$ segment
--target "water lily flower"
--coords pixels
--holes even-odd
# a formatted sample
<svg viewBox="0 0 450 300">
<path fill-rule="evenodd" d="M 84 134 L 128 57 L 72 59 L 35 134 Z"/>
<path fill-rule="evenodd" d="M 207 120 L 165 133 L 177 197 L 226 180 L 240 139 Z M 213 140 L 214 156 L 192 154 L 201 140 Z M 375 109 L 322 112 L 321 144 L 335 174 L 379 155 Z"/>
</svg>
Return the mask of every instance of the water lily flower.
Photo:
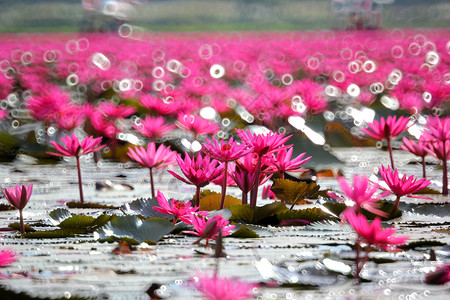
<svg viewBox="0 0 450 300">
<path fill-rule="evenodd" d="M 362 208 L 372 213 L 383 217 L 387 217 L 387 213 L 384 212 L 379 209 L 379 204 L 376 202 L 380 200 L 379 196 L 373 196 L 379 187 L 377 185 L 369 186 L 369 179 L 365 176 L 361 177 L 358 175 L 353 176 L 353 187 L 346 181 L 344 177 L 338 177 L 337 179 L 340 186 L 341 190 L 345 197 L 352 201 L 354 204 L 354 206 L 347 208 L 360 213 Z M 346 199 L 332 192 L 328 192 L 328 195 L 337 201 L 344 202 Z M 341 216 L 345 217 L 345 213 Z"/>
<path fill-rule="evenodd" d="M 23 216 L 22 212 L 29 200 L 33 189 L 33 185 L 25 186 L 27 185 L 17 185 L 17 186 L 9 188 L 2 189 L 2 192 L 8 202 L 17 209 L 19 210 L 20 222 L 20 227 L 21 233 L 25 233 L 24 227 Z"/>
<path fill-rule="evenodd" d="M 370 224 L 363 214 L 357 214 L 352 210 L 346 210 L 344 213 L 348 222 L 356 232 L 358 236 L 356 243 L 356 270 L 355 277 L 358 278 L 361 271 L 366 261 L 367 261 L 371 246 L 374 246 L 382 249 L 386 251 L 398 251 L 397 245 L 403 245 L 408 238 L 404 236 L 393 236 L 396 230 L 392 227 L 385 229 L 384 230 L 381 224 L 381 219 L 377 216 Z M 361 261 L 360 258 L 361 245 L 362 243 L 366 244 L 365 252 L 365 256 Z"/>
<path fill-rule="evenodd" d="M 13 263 L 13 262 L 17 260 L 17 258 L 16 254 L 8 250 L 1 250 L 0 253 L 0 268 L 6 267 Z"/>
<path fill-rule="evenodd" d="M 185 155 L 184 161 L 179 153 L 176 157 L 176 160 L 182 172 L 186 178 L 184 178 L 172 171 L 168 170 L 169 173 L 178 179 L 188 184 L 196 186 L 195 207 L 200 205 L 200 188 L 206 186 L 211 181 L 220 176 L 223 171 L 223 167 L 219 167 L 219 162 L 214 159 L 210 160 L 209 156 L 202 157 L 201 153 L 198 154 L 197 158 L 193 158 L 191 159 L 187 152 Z"/>
<path fill-rule="evenodd" d="M 216 124 L 212 122 L 202 118 L 196 115 L 180 114 L 176 122 L 175 123 L 178 127 L 184 131 L 188 132 L 192 132 L 194 135 L 194 139 L 198 139 L 198 136 L 204 134 L 213 134 L 219 131 L 220 127 Z"/>
<path fill-rule="evenodd" d="M 139 146 L 134 148 L 129 148 L 128 153 L 127 153 L 129 157 L 137 162 L 144 167 L 149 168 L 151 188 L 152 198 L 156 197 L 155 196 L 154 187 L 153 172 L 153 168 L 161 169 L 175 162 L 176 152 L 172 151 L 169 146 L 168 148 L 162 144 L 156 148 L 156 144 L 154 142 L 150 142 L 147 147 Z"/>
<path fill-rule="evenodd" d="M 362 131 L 371 137 L 377 140 L 387 140 L 388 147 L 391 163 L 391 165 L 394 169 L 394 162 L 392 152 L 391 140 L 406 130 L 409 120 L 408 118 L 402 116 L 397 119 L 397 116 L 388 116 L 387 119 L 381 117 L 380 121 L 376 121 L 367 124 L 370 128 L 361 128 L 361 132 Z"/>
<path fill-rule="evenodd" d="M 387 191 L 381 195 L 384 195 L 392 193 L 397 197 L 392 211 L 390 217 L 392 218 L 395 214 L 398 208 L 401 196 L 405 196 L 413 198 L 432 199 L 428 197 L 413 195 L 412 194 L 417 192 L 428 186 L 430 184 L 430 180 L 426 180 L 425 178 L 417 179 L 412 175 L 408 178 L 405 173 L 402 178 L 399 177 L 397 169 L 392 170 L 389 165 L 387 169 L 382 165 L 380 172 L 381 177 L 382 177 L 386 184 L 386 187 L 378 182 L 378 186 L 382 189 Z"/>
<path fill-rule="evenodd" d="M 441 266 L 437 267 L 435 271 L 428 273 L 425 277 L 424 282 L 427 284 L 432 284 L 437 285 L 444 284 L 448 282 L 450 282 L 450 263 L 448 263 Z"/>
<path fill-rule="evenodd" d="M 302 153 L 298 156 L 291 160 L 293 150 L 292 146 L 289 150 L 283 149 L 279 150 L 276 154 L 276 157 L 271 160 L 271 167 L 265 172 L 279 172 L 282 179 L 284 179 L 284 172 L 303 172 L 309 169 L 301 169 L 300 166 L 307 162 L 311 159 L 311 156 L 304 159 L 302 159 L 307 153 Z"/>
<path fill-rule="evenodd" d="M 243 142 L 253 149 L 253 152 L 257 154 L 258 156 L 256 175 L 256 179 L 255 184 L 252 191 L 252 195 L 250 201 L 250 206 L 256 206 L 258 189 L 260 182 L 260 177 L 262 157 L 265 155 L 273 153 L 289 147 L 284 145 L 285 143 L 291 136 L 284 137 L 284 135 L 271 132 L 267 134 L 252 134 L 249 130 L 245 131 L 237 128 L 236 132 L 239 136 Z"/>
<path fill-rule="evenodd" d="M 169 202 L 161 191 L 158 191 L 156 198 L 160 207 L 153 207 L 153 209 L 161 213 L 171 215 L 173 216 L 173 224 L 175 225 L 177 220 L 179 219 L 187 224 L 191 224 L 191 220 L 190 217 L 193 213 L 198 211 L 200 207 L 191 207 L 191 203 L 173 199 Z M 207 214 L 207 212 L 201 212 L 201 216 Z"/>
<path fill-rule="evenodd" d="M 107 102 L 101 102 L 98 106 L 97 108 L 102 112 L 109 118 L 114 120 L 117 119 L 122 119 L 128 117 L 136 112 L 136 108 L 128 106 L 121 104 L 117 105 L 112 102 L 113 101 L 109 101 Z"/>
<path fill-rule="evenodd" d="M 209 300 L 243 300 L 252 298 L 251 291 L 258 285 L 254 284 L 246 283 L 240 281 L 236 279 L 228 278 L 222 278 L 218 277 L 216 273 L 211 277 L 209 275 L 200 273 L 193 278 L 193 286 L 205 296 Z"/>
<path fill-rule="evenodd" d="M 219 161 L 224 163 L 224 176 L 222 186 L 220 209 L 223 209 L 225 201 L 227 183 L 228 167 L 228 163 L 237 159 L 253 151 L 245 144 L 238 144 L 231 138 L 227 141 L 221 140 L 220 143 L 213 137 L 212 142 L 208 139 L 206 139 L 206 143 L 203 143 L 203 150 L 211 157 Z"/>
<path fill-rule="evenodd" d="M 169 132 L 173 130 L 175 126 L 171 124 L 165 124 L 165 118 L 161 116 L 156 117 L 146 116 L 146 117 L 139 125 L 133 124 L 133 128 L 137 130 L 143 135 L 153 140 L 161 138 Z"/>
<path fill-rule="evenodd" d="M 404 136 L 402 140 L 404 145 L 400 145 L 400 146 L 403 150 L 411 153 L 422 158 L 422 166 L 423 178 L 426 178 L 426 169 L 425 158 L 429 153 L 428 146 L 427 148 L 428 143 L 424 139 L 422 135 L 416 143 L 414 140 L 408 139 Z"/>
<path fill-rule="evenodd" d="M 222 215 L 216 215 L 212 218 L 208 218 L 204 216 L 192 215 L 190 216 L 192 224 L 194 227 L 195 231 L 182 231 L 185 233 L 192 234 L 200 237 L 199 239 L 193 243 L 195 244 L 199 243 L 202 239 L 206 238 L 206 245 L 208 245 L 209 239 L 217 240 L 220 230 L 223 237 L 231 234 L 231 230 L 235 228 L 235 225 L 229 225 L 229 221 L 224 219 Z"/>
<path fill-rule="evenodd" d="M 57 143 L 52 141 L 51 143 L 55 148 L 59 152 L 46 152 L 52 155 L 64 157 L 65 156 L 72 157 L 72 156 L 76 158 L 78 175 L 78 180 L 80 199 L 81 203 L 84 203 L 84 199 L 83 195 L 81 174 L 80 157 L 84 155 L 98 151 L 104 148 L 106 145 L 99 145 L 102 139 L 101 137 L 95 138 L 92 136 L 83 139 L 80 144 L 78 137 L 73 133 L 71 136 L 67 135 L 67 136 L 60 138 L 64 145 L 61 145 Z"/>
</svg>

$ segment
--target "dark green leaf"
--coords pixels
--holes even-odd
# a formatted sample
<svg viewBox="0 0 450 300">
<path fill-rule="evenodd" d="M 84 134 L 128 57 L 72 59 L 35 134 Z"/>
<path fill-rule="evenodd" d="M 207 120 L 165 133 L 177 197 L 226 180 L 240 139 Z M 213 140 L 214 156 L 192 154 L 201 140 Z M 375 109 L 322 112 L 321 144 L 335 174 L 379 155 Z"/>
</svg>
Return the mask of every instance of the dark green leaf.
<svg viewBox="0 0 450 300">
<path fill-rule="evenodd" d="M 154 217 L 158 217 L 168 219 L 172 219 L 172 216 L 155 211 L 152 207 L 160 207 L 156 199 L 149 198 L 145 199 L 141 198 L 130 203 L 124 204 L 120 208 L 125 214 L 134 215 L 140 215 L 146 218 Z"/>
<path fill-rule="evenodd" d="M 232 234 L 230 235 L 231 237 L 240 238 L 259 238 L 260 236 L 254 231 L 250 229 L 245 225 L 243 225 Z"/>
<path fill-rule="evenodd" d="M 102 204 L 96 203 L 91 203 L 71 202 L 67 202 L 66 205 L 67 207 L 72 208 L 83 208 L 102 209 L 117 209 L 119 208 L 114 206 Z"/>
<path fill-rule="evenodd" d="M 293 204 L 298 202 L 307 198 L 311 198 L 318 192 L 320 187 L 314 182 L 309 183 L 305 182 L 300 182 L 294 181 L 287 179 L 274 179 L 274 183 L 271 189 L 275 194 L 278 199 L 289 202 Z"/>
<path fill-rule="evenodd" d="M 274 202 L 260 207 L 251 207 L 248 205 L 238 205 L 232 206 L 228 208 L 232 213 L 230 220 L 241 220 L 248 223 L 255 224 L 262 224 L 266 223 L 267 219 L 275 214 L 287 211 L 288 209 L 284 203 L 278 202 Z"/>
<path fill-rule="evenodd" d="M 54 210 L 49 213 L 50 219 L 53 225 L 57 225 L 64 221 L 66 219 L 72 216 L 72 213 L 67 209 L 63 208 L 59 208 Z"/>
<path fill-rule="evenodd" d="M 292 211 L 288 211 L 283 213 L 277 214 L 277 217 L 279 221 L 285 220 L 298 219 L 306 220 L 311 222 L 315 222 L 325 220 L 333 220 L 337 218 L 335 218 L 329 214 L 324 212 L 319 208 L 307 208 L 307 209 Z"/>
<path fill-rule="evenodd" d="M 12 223 L 7 226 L 10 228 L 14 228 L 12 229 L 20 230 L 20 223 L 16 222 L 17 223 Z M 24 228 L 25 232 L 35 232 L 36 230 L 30 226 L 26 224 L 24 224 Z"/>
<path fill-rule="evenodd" d="M 327 202 L 322 205 L 325 207 L 331 212 L 338 216 L 348 207 L 344 203 L 339 203 Z M 379 202 L 380 204 L 379 209 L 385 212 L 389 215 L 392 210 L 394 205 L 392 202 L 380 201 Z M 378 216 L 374 214 L 363 209 L 362 212 L 365 217 L 369 220 L 373 220 L 373 219 Z M 397 218 L 401 216 L 403 212 L 399 209 L 398 209 L 393 218 L 385 218 L 381 217 L 382 220 L 388 220 Z"/>
<path fill-rule="evenodd" d="M 95 232 L 96 238 L 102 240 L 118 240 L 126 238 L 133 239 L 140 243 L 146 242 L 147 243 L 154 244 L 167 234 L 171 232 L 174 228 L 171 222 L 165 219 L 159 218 L 153 218 L 142 220 L 136 216 L 125 216 L 113 218 L 106 224 Z"/>
<path fill-rule="evenodd" d="M 68 229 L 61 229 L 45 231 L 39 231 L 28 233 L 26 233 L 22 234 L 22 237 L 29 238 L 38 238 L 36 239 L 45 238 L 60 238 L 73 237 L 77 234 L 82 234 L 86 232 L 84 229 L 78 228 L 70 228 Z"/>
<path fill-rule="evenodd" d="M 95 220 L 95 218 L 90 216 L 80 215 L 75 215 L 71 217 L 66 219 L 58 225 L 59 227 L 63 229 L 68 228 L 81 228 L 86 229 L 91 226 L 92 226 Z"/>
<path fill-rule="evenodd" d="M 433 246 L 443 246 L 447 244 L 438 241 L 420 240 L 418 241 L 411 242 L 403 246 L 398 247 L 405 250 L 407 250 L 418 248 L 429 248 Z"/>
</svg>

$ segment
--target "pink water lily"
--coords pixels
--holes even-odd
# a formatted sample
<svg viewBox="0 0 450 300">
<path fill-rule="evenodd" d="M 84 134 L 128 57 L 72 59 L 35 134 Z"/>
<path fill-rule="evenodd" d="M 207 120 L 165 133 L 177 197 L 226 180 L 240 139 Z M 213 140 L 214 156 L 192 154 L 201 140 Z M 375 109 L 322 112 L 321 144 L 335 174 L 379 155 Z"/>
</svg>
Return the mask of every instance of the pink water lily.
<svg viewBox="0 0 450 300">
<path fill-rule="evenodd" d="M 413 198 L 432 199 L 432 198 L 423 196 L 413 195 L 412 194 L 417 192 L 428 186 L 430 184 L 430 180 L 426 180 L 425 178 L 417 179 L 412 174 L 409 178 L 405 173 L 400 179 L 397 169 L 392 170 L 389 165 L 387 169 L 383 166 L 381 166 L 380 174 L 386 184 L 386 186 L 378 182 L 378 186 L 387 191 L 383 195 L 389 194 L 393 194 L 397 197 L 392 211 L 390 217 L 392 218 L 395 214 L 398 208 L 401 196 L 405 196 Z"/>
<path fill-rule="evenodd" d="M 426 178 L 426 171 L 425 156 L 429 155 L 428 142 L 424 139 L 422 135 L 416 143 L 414 140 L 408 139 L 404 136 L 402 140 L 404 144 L 399 146 L 403 149 L 403 150 L 411 153 L 417 156 L 421 157 L 422 163 L 422 168 L 423 178 Z"/>
<path fill-rule="evenodd" d="M 380 210 L 379 207 L 379 203 L 376 203 L 381 199 L 375 193 L 379 187 L 376 185 L 369 186 L 370 180 L 365 176 L 361 177 L 358 175 L 353 176 L 353 187 L 342 177 L 337 178 L 338 182 L 345 197 L 352 201 L 354 204 L 354 206 L 347 208 L 360 213 L 362 208 L 372 213 L 383 217 L 387 217 L 387 213 Z M 328 192 L 328 195 L 338 201 L 342 202 L 346 199 L 332 192 Z M 341 216 L 345 218 L 345 213 Z"/>
<path fill-rule="evenodd" d="M 387 140 L 388 148 L 392 167 L 394 168 L 394 162 L 392 152 L 391 140 L 406 130 L 409 122 L 408 118 L 402 116 L 398 118 L 395 116 L 388 116 L 387 119 L 381 117 L 380 121 L 376 121 L 367 124 L 370 128 L 361 128 L 361 132 L 362 131 L 371 137 L 377 140 Z"/>
<path fill-rule="evenodd" d="M 291 160 L 293 152 L 292 146 L 289 150 L 283 149 L 279 150 L 276 154 L 276 157 L 271 160 L 271 166 L 267 172 L 279 172 L 282 179 L 284 179 L 284 172 L 303 172 L 309 169 L 302 169 L 301 166 L 310 160 L 311 156 L 304 159 L 303 158 L 307 153 L 302 153 L 298 156 Z"/>
<path fill-rule="evenodd" d="M 219 162 L 213 159 L 211 160 L 208 156 L 202 157 L 200 152 L 197 157 L 191 158 L 188 153 L 185 153 L 184 161 L 179 153 L 176 157 L 176 160 L 182 172 L 186 178 L 184 178 L 174 172 L 175 171 L 168 170 L 168 172 L 176 178 L 188 184 L 196 186 L 195 207 L 200 205 L 200 188 L 206 186 L 211 181 L 220 176 L 223 171 L 223 167 L 219 167 Z"/>
<path fill-rule="evenodd" d="M 192 285 L 199 291 L 209 300 L 243 300 L 252 298 L 251 292 L 253 288 L 258 286 L 255 284 L 246 283 L 242 282 L 237 279 L 227 278 L 221 278 L 217 276 L 216 272 L 212 277 L 206 274 L 198 273 L 193 279 Z"/>
<path fill-rule="evenodd" d="M 345 216 L 349 223 L 358 235 L 356 242 L 356 268 L 357 266 L 355 277 L 359 279 L 359 274 L 368 258 L 371 246 L 374 246 L 382 249 L 386 251 L 396 251 L 398 250 L 397 246 L 404 244 L 408 238 L 404 236 L 393 236 L 396 230 L 392 227 L 385 229 L 384 230 L 381 224 L 381 219 L 377 216 L 370 224 L 363 214 L 357 214 L 352 210 L 348 210 L 344 212 Z M 365 252 L 365 256 L 361 261 L 360 258 L 361 244 L 366 244 Z"/>
<path fill-rule="evenodd" d="M 160 207 L 153 207 L 154 210 L 164 214 L 173 215 L 173 224 L 175 225 L 178 219 L 188 224 L 191 224 L 190 216 L 195 212 L 199 210 L 199 207 L 191 207 L 191 203 L 173 199 L 169 202 L 161 191 L 158 191 L 156 198 Z"/>
<path fill-rule="evenodd" d="M 194 135 L 194 139 L 197 139 L 199 135 L 206 134 L 213 134 L 220 130 L 220 127 L 216 124 L 212 122 L 202 118 L 196 115 L 180 114 L 175 124 L 184 131 L 188 132 L 192 132 Z"/>
<path fill-rule="evenodd" d="M 185 233 L 192 234 L 200 237 L 198 240 L 194 242 L 194 244 L 199 243 L 202 239 L 206 239 L 207 246 L 210 238 L 214 240 L 218 238 L 220 231 L 223 236 L 227 236 L 231 234 L 231 230 L 235 228 L 235 225 L 230 225 L 228 220 L 225 220 L 222 215 L 216 215 L 212 218 L 208 218 L 203 216 L 193 215 L 190 216 L 192 224 L 194 227 L 195 231 L 182 231 Z"/>
<path fill-rule="evenodd" d="M 169 146 L 168 148 L 162 144 L 156 148 L 156 144 L 154 142 L 150 142 L 146 148 L 141 146 L 134 148 L 129 148 L 128 153 L 127 153 L 129 157 L 137 162 L 144 167 L 149 168 L 151 188 L 152 197 L 155 197 L 154 183 L 153 176 L 153 168 L 159 169 L 163 168 L 175 162 L 176 152 L 172 151 Z"/>
<path fill-rule="evenodd" d="M 32 193 L 33 185 L 25 186 L 27 185 L 18 185 L 18 186 L 2 189 L 2 192 L 8 202 L 17 209 L 19 210 L 20 222 L 20 227 L 21 233 L 25 233 L 24 226 L 23 215 L 22 211 L 28 203 Z"/>
<path fill-rule="evenodd" d="M 227 141 L 221 140 L 220 143 L 213 137 L 212 140 L 206 139 L 206 143 L 203 143 L 203 150 L 211 157 L 219 161 L 224 163 L 224 167 L 222 187 L 221 196 L 220 209 L 223 209 L 225 201 L 227 183 L 228 169 L 228 163 L 248 154 L 254 150 L 250 149 L 246 144 L 238 144 L 234 141 L 232 137 Z"/>
<path fill-rule="evenodd" d="M 58 152 L 46 152 L 49 154 L 62 157 L 67 156 L 72 157 L 73 155 L 76 159 L 78 175 L 78 181 L 80 198 L 80 202 L 84 204 L 84 199 L 82 187 L 81 169 L 80 160 L 79 161 L 80 156 L 95 152 L 103 149 L 106 145 L 99 145 L 102 139 L 101 137 L 95 138 L 92 136 L 87 137 L 80 142 L 77 136 L 73 133 L 71 136 L 67 135 L 67 136 L 61 138 L 64 145 L 61 145 L 52 141 L 52 144 Z"/>
<path fill-rule="evenodd" d="M 0 253 L 0 268 L 6 267 L 13 263 L 13 262 L 17 260 L 17 258 L 16 254 L 8 250 L 1 250 Z"/>
<path fill-rule="evenodd" d="M 139 125 L 134 124 L 133 127 L 137 130 L 143 135 L 153 140 L 158 139 L 156 138 L 161 138 L 171 131 L 176 127 L 171 124 L 165 124 L 165 118 L 160 116 L 156 117 L 147 116 Z"/>
</svg>

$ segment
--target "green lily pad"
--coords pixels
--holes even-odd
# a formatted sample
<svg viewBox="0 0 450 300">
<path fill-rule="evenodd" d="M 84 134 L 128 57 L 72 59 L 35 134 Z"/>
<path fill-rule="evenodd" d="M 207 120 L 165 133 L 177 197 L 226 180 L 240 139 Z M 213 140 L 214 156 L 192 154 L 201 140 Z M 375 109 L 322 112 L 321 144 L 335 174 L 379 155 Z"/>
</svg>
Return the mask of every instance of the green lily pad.
<svg viewBox="0 0 450 300">
<path fill-rule="evenodd" d="M 165 219 L 159 218 L 153 218 L 142 220 L 136 216 L 125 216 L 113 218 L 102 227 L 95 232 L 95 237 L 101 241 L 121 240 L 128 239 L 135 244 L 143 243 L 154 244 L 175 228 L 172 223 Z"/>
<path fill-rule="evenodd" d="M 83 202 L 85 203 L 77 202 L 67 202 L 66 205 L 67 207 L 72 208 L 82 208 L 101 209 L 118 209 L 118 207 L 110 205 L 101 204 L 97 203 L 93 203 Z"/>
<path fill-rule="evenodd" d="M 61 229 L 68 228 L 81 228 L 85 229 L 91 226 L 95 220 L 95 218 L 90 216 L 80 215 L 75 215 L 66 219 L 58 225 Z"/>
<path fill-rule="evenodd" d="M 289 202 L 293 204 L 298 202 L 307 198 L 312 198 L 319 190 L 321 187 L 314 182 L 309 183 L 305 182 L 298 182 L 287 179 L 274 179 L 274 183 L 271 188 L 271 189 L 275 194 L 278 199 Z"/>
<path fill-rule="evenodd" d="M 243 225 L 233 233 L 229 236 L 231 237 L 240 238 L 259 238 L 260 236 L 254 231 L 250 229 L 245 225 Z"/>
<path fill-rule="evenodd" d="M 326 220 L 335 220 L 336 218 L 327 213 L 326 213 L 319 208 L 308 208 L 306 209 L 299 210 L 293 211 L 289 211 L 278 214 L 277 213 L 277 217 L 279 221 L 286 220 L 298 219 L 305 220 L 311 222 L 316 222 Z"/>
<path fill-rule="evenodd" d="M 7 226 L 10 228 L 14 228 L 12 229 L 20 230 L 20 223 L 16 222 L 17 223 L 12 223 Z M 25 232 L 35 232 L 36 230 L 30 226 L 26 224 L 24 224 L 24 228 Z"/>
<path fill-rule="evenodd" d="M 53 223 L 51 224 L 57 225 L 69 218 L 72 217 L 73 214 L 67 209 L 63 208 L 59 208 L 54 210 L 49 213 L 50 221 Z"/>
<path fill-rule="evenodd" d="M 323 206 L 327 208 L 331 212 L 338 216 L 348 207 L 343 203 L 328 202 L 323 204 Z M 380 205 L 379 204 L 379 209 L 385 212 L 389 215 L 392 210 L 394 206 L 394 203 L 390 202 L 383 201 L 379 201 Z M 378 216 L 374 214 L 363 209 L 362 208 L 362 212 L 365 217 L 369 220 L 373 220 L 373 219 Z M 402 216 L 402 210 L 398 209 L 393 218 L 385 217 L 387 218 L 381 217 L 380 216 L 381 220 L 389 220 L 397 218 Z"/>
<path fill-rule="evenodd" d="M 159 217 L 159 218 L 172 219 L 172 216 L 158 212 L 152 208 L 155 207 L 160 207 L 156 199 L 149 198 L 145 199 L 146 198 L 141 198 L 128 203 L 123 205 L 119 208 L 126 214 L 133 215 L 140 215 L 146 218 Z"/>
<path fill-rule="evenodd" d="M 409 250 L 417 248 L 422 248 L 426 247 L 427 248 L 435 246 L 445 246 L 446 244 L 439 241 L 421 240 L 417 241 L 415 241 L 399 247 L 400 248 L 404 250 Z"/>
<path fill-rule="evenodd" d="M 277 224 L 276 216 L 274 219 L 276 220 L 271 220 L 271 217 L 278 213 L 288 211 L 286 205 L 280 202 L 275 202 L 268 204 L 261 207 L 251 207 L 248 205 L 235 205 L 228 208 L 232 213 L 230 220 L 241 220 L 247 223 L 256 224 Z"/>
<path fill-rule="evenodd" d="M 80 228 L 67 228 L 63 229 L 60 229 L 44 231 L 38 231 L 27 233 L 22 234 L 22 237 L 27 238 L 34 238 L 38 239 L 45 238 L 60 238 L 73 237 L 77 234 L 82 234 L 86 232 L 84 229 Z"/>
</svg>

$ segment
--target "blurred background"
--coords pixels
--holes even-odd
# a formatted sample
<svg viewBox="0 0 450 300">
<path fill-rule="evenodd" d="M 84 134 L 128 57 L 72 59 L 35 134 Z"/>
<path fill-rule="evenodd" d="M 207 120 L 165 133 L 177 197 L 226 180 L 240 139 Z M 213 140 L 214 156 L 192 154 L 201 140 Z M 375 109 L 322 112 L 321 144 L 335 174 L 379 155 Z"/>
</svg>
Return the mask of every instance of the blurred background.
<svg viewBox="0 0 450 300">
<path fill-rule="evenodd" d="M 43 32 L 112 31 L 125 22 L 139 27 L 144 31 L 191 31 L 256 30 L 261 31 L 274 30 L 359 29 L 394 28 L 446 28 L 450 22 L 450 0 L 375 0 L 371 1 L 361 0 L 114 0 L 0 0 L 0 32 Z"/>
</svg>

